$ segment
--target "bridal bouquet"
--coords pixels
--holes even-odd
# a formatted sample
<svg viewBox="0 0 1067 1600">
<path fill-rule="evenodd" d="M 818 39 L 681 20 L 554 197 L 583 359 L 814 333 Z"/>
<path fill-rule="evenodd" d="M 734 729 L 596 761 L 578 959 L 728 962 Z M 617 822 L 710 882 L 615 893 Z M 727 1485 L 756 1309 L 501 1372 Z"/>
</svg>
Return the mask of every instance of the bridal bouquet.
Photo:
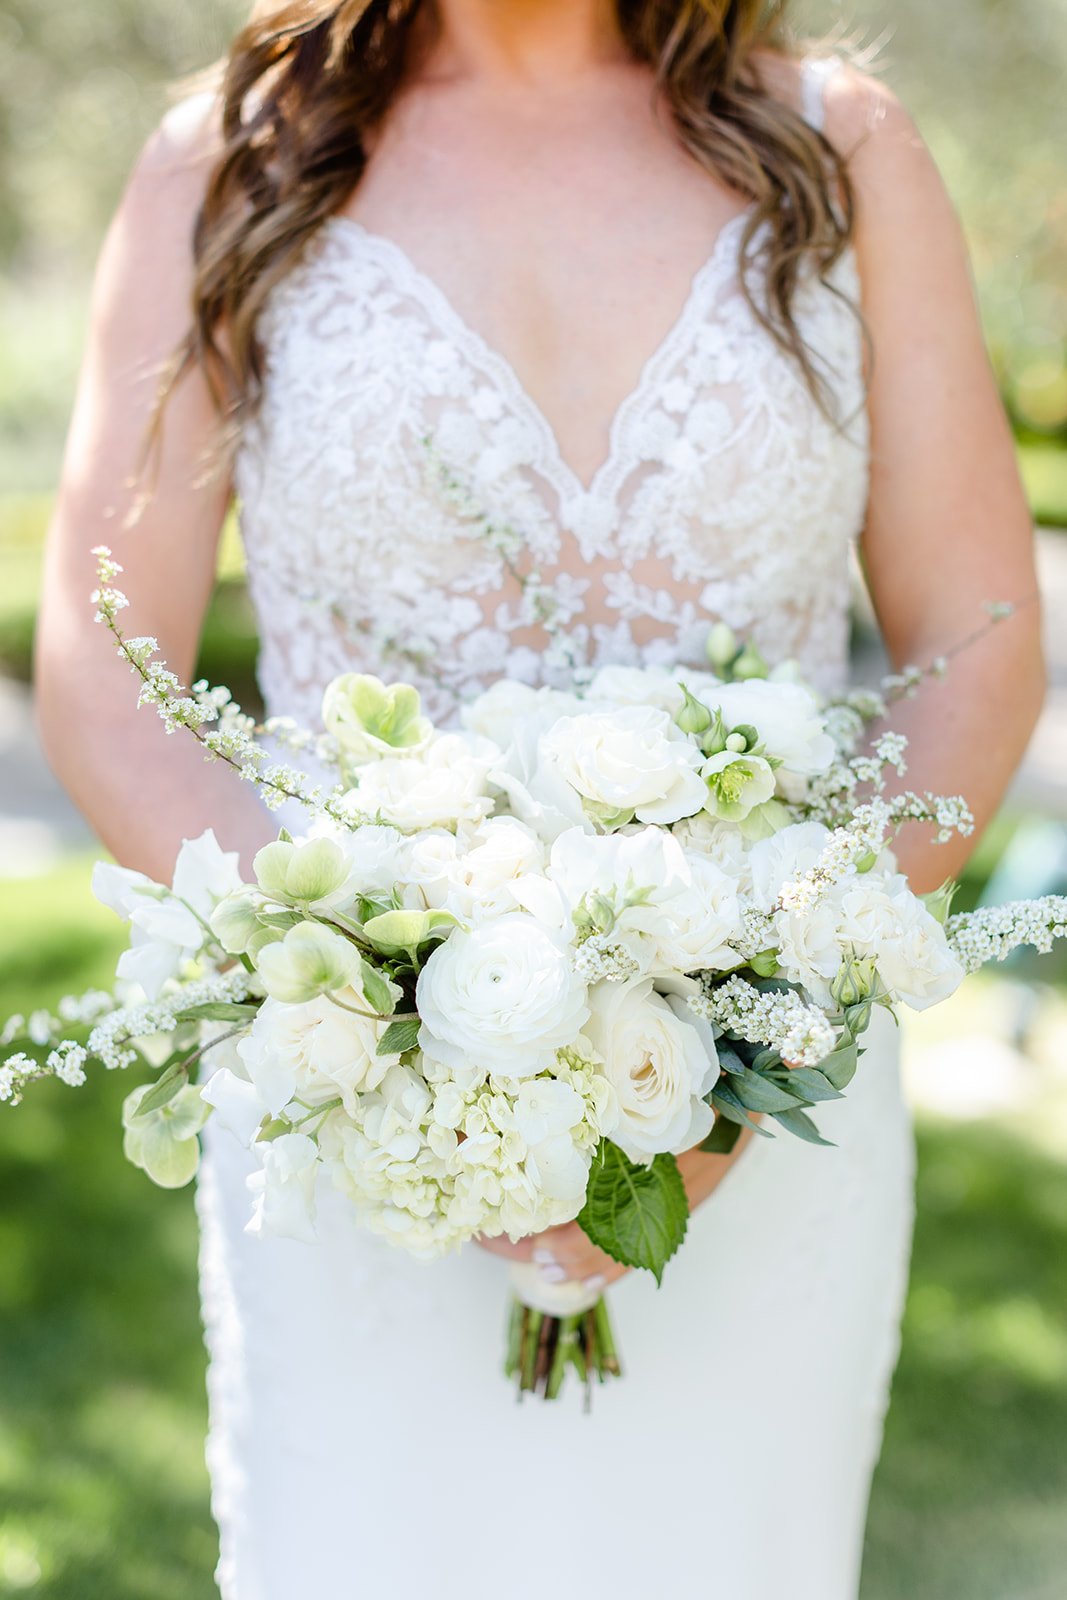
<svg viewBox="0 0 1067 1600">
<path fill-rule="evenodd" d="M 259 850 L 250 883 L 210 831 L 182 848 L 170 886 L 110 864 L 96 866 L 94 889 L 132 928 L 113 991 L 62 1002 L 58 1014 L 11 1019 L 1 1039 L 22 1046 L 0 1069 L 0 1097 L 14 1101 L 38 1077 L 83 1083 L 88 1064 L 154 1070 L 125 1100 L 125 1154 L 161 1185 L 179 1186 L 196 1174 L 201 1127 L 214 1114 L 255 1156 L 249 1227 L 314 1239 L 316 1198 L 325 1183 L 348 1197 L 359 1223 L 419 1257 L 435 1258 L 478 1235 L 520 1238 L 574 1219 L 611 1258 L 659 1277 L 685 1236 L 689 1208 L 676 1157 L 694 1148 L 726 1153 L 746 1126 L 823 1143 L 811 1111 L 843 1094 L 857 1069 L 873 1006 L 926 1008 L 950 995 L 968 971 L 1026 941 L 1045 949 L 1067 930 L 1067 900 L 1050 899 L 952 917 L 949 891 L 918 898 L 895 866 L 890 841 L 904 821 L 928 821 L 943 838 L 972 826 L 964 802 L 901 790 L 905 740 L 886 732 L 866 747 L 867 726 L 886 712 L 884 697 L 861 693 L 823 704 L 788 666 L 773 671 L 722 628 L 708 644 L 712 670 L 604 668 L 573 693 L 502 681 L 466 707 L 458 730 L 433 727 L 412 687 L 349 674 L 327 688 L 321 736 L 275 721 L 264 730 L 330 775 L 322 784 L 275 758 L 223 689 L 183 691 L 147 640 L 123 636 L 116 564 L 102 551 L 98 610 L 168 727 L 191 730 L 211 757 L 229 762 L 273 805 L 301 802 L 307 827 Z M 619 1371 L 607 1306 L 574 1285 L 551 1286 L 519 1268 L 506 1365 L 521 1387 L 555 1396 L 569 1367 L 588 1380 Z"/>
</svg>

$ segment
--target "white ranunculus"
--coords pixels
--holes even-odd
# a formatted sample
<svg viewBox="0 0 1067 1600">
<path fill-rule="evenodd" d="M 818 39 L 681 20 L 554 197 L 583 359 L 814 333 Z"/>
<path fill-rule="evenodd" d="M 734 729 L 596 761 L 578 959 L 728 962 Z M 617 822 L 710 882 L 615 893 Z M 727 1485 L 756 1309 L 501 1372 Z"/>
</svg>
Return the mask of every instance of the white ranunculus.
<svg viewBox="0 0 1067 1600">
<path fill-rule="evenodd" d="M 355 1109 L 357 1095 L 377 1088 L 397 1058 L 376 1053 L 389 1019 L 374 1021 L 345 1010 L 323 997 L 300 1004 L 285 1004 L 268 998 L 260 1008 L 249 1033 L 237 1047 L 250 1082 L 272 1116 L 280 1113 L 296 1098 L 317 1106 L 339 1096 L 350 1115 Z M 342 990 L 337 997 L 350 1005 L 367 1006 L 359 990 Z"/>
<path fill-rule="evenodd" d="M 418 978 L 417 1007 L 421 1018 L 420 1045 L 427 1055 L 456 1069 L 479 1067 L 503 1078 L 525 1078 L 552 1066 L 557 1049 L 572 1042 L 589 1014 L 585 987 L 573 970 L 566 946 L 531 917 L 517 911 L 467 930 L 457 930 L 432 952 Z"/>
<path fill-rule="evenodd" d="M 464 822 L 478 822 L 492 811 L 493 802 L 487 791 L 487 774 L 499 757 L 499 751 L 490 743 L 456 733 L 437 737 L 423 753 L 417 756 L 386 758 L 361 769 L 353 799 L 362 812 L 380 816 L 385 823 L 407 834 L 426 828 L 453 828 Z"/>
<path fill-rule="evenodd" d="M 669 824 L 700 811 L 707 799 L 707 791 L 700 777 L 701 755 L 696 745 L 679 731 L 668 712 L 649 707 L 634 706 L 609 713 L 590 713 L 561 719 L 540 741 L 540 763 L 559 777 L 579 796 L 587 813 L 594 820 L 613 827 L 619 820 Z"/>
<path fill-rule="evenodd" d="M 107 863 L 96 863 L 91 886 L 97 898 L 131 924 L 131 945 L 118 960 L 118 978 L 139 984 L 151 1000 L 157 998 L 167 980 L 177 975 L 185 962 L 198 953 L 210 935 L 207 925 L 217 904 L 242 886 L 236 852 L 223 852 L 212 829 L 193 840 L 184 842 L 177 858 L 171 891 L 142 875 Z"/>
<path fill-rule="evenodd" d="M 920 902 L 902 876 L 871 882 L 871 874 L 861 876 L 842 894 L 839 930 L 843 942 L 852 946 L 858 956 L 871 956 L 885 985 L 897 999 L 918 1011 L 941 1002 L 954 992 L 964 977 L 963 967 L 949 947 L 943 927 Z"/>
<path fill-rule="evenodd" d="M 714 699 L 729 729 L 745 724 L 755 727 L 768 754 L 782 762 L 778 775 L 779 786 L 788 798 L 801 798 L 804 780 L 827 770 L 836 756 L 834 742 L 828 733 L 815 696 L 802 684 L 754 679 L 722 686 L 715 691 Z"/>
<path fill-rule="evenodd" d="M 618 1120 L 603 1130 L 633 1161 L 647 1163 L 658 1153 L 680 1153 L 703 1141 L 712 1127 L 714 1114 L 704 1100 L 718 1076 L 718 1062 L 687 1015 L 683 999 L 656 994 L 651 978 L 637 978 L 621 984 L 602 983 L 590 993 L 591 1016 L 585 1032 L 604 1063 L 604 1073 L 613 1086 L 618 1102 Z"/>
<path fill-rule="evenodd" d="M 760 910 L 770 911 L 777 901 L 784 886 L 801 878 L 816 864 L 830 836 L 829 831 L 822 823 L 810 821 L 787 826 L 776 833 L 755 843 L 749 853 L 752 882 L 752 896 Z"/>
<path fill-rule="evenodd" d="M 318 1150 L 313 1140 L 303 1133 L 292 1132 L 256 1148 L 262 1164 L 260 1170 L 249 1177 L 248 1188 L 255 1198 L 254 1212 L 246 1231 L 255 1234 L 277 1235 L 310 1243 L 315 1243 L 315 1193 L 318 1168 Z"/>
</svg>

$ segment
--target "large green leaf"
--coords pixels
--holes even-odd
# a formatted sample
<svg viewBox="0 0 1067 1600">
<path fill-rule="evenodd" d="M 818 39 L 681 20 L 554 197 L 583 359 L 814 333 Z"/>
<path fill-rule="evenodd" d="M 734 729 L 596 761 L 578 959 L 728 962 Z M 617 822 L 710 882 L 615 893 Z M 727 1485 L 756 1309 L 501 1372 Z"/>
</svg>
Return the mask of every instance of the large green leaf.
<svg viewBox="0 0 1067 1600">
<path fill-rule="evenodd" d="M 660 1284 L 663 1268 L 683 1241 L 688 1223 L 689 1207 L 683 1180 L 674 1156 L 658 1154 L 648 1166 L 635 1165 L 617 1145 L 605 1140 L 601 1144 L 591 1172 L 585 1205 L 577 1220 L 592 1242 L 613 1259 L 628 1266 L 648 1269 Z"/>
</svg>

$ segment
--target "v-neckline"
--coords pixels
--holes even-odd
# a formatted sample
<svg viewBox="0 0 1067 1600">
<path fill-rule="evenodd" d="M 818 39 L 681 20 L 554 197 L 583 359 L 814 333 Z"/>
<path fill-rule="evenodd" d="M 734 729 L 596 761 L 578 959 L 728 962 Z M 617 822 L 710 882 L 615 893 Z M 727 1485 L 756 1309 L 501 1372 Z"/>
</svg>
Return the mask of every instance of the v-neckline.
<svg viewBox="0 0 1067 1600">
<path fill-rule="evenodd" d="M 356 218 L 335 213 L 325 225 L 350 234 L 385 257 L 431 311 L 439 327 L 461 351 L 465 349 L 493 379 L 514 410 L 528 421 L 541 443 L 540 471 L 552 482 L 564 506 L 613 496 L 618 486 L 611 483 L 623 461 L 621 441 L 629 419 L 654 395 L 661 369 L 669 365 L 688 337 L 690 322 L 708 287 L 717 282 L 725 266 L 736 268 L 744 229 L 755 209 L 754 202 L 733 215 L 719 230 L 709 254 L 694 273 L 678 314 L 641 367 L 635 383 L 618 404 L 609 420 L 607 453 L 586 483 L 564 456 L 555 428 L 520 378 L 512 362 L 469 323 L 433 277 L 417 265 L 404 248 L 389 237 L 370 229 Z M 730 252 L 736 235 L 738 239 L 737 256 Z"/>
</svg>

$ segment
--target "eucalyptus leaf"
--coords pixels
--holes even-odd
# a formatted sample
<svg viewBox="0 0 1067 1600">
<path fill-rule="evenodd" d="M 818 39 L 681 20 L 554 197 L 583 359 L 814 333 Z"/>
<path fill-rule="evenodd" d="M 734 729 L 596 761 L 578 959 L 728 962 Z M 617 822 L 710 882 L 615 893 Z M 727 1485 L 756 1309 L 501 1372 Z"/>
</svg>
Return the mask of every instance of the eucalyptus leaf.
<svg viewBox="0 0 1067 1600">
<path fill-rule="evenodd" d="M 416 1017 L 397 1020 L 389 1025 L 378 1044 L 376 1054 L 380 1056 L 402 1054 L 411 1049 L 417 1044 L 421 1021 Z"/>
<path fill-rule="evenodd" d="M 828 1080 L 820 1069 L 810 1068 L 783 1069 L 781 1074 L 776 1075 L 775 1080 L 789 1086 L 795 1086 L 798 1095 L 812 1103 L 841 1099 L 842 1095 Z"/>
<path fill-rule="evenodd" d="M 812 1119 L 804 1112 L 798 1109 L 773 1113 L 775 1120 L 784 1128 L 806 1142 L 827 1147 L 833 1147 L 833 1142 L 822 1137 Z"/>
<path fill-rule="evenodd" d="M 613 1259 L 627 1266 L 649 1270 L 660 1284 L 665 1264 L 675 1253 L 685 1237 L 689 1213 L 688 1200 L 678 1164 L 673 1155 L 659 1154 L 648 1166 L 637 1165 L 615 1144 L 604 1140 L 591 1169 L 585 1204 L 577 1220 L 592 1242 Z"/>
<path fill-rule="evenodd" d="M 734 1079 L 731 1086 L 743 1106 L 754 1112 L 771 1113 L 796 1109 L 801 1095 L 790 1093 L 787 1089 L 751 1070 L 747 1070 L 744 1074 Z"/>
<path fill-rule="evenodd" d="M 717 1055 L 720 1068 L 725 1072 L 731 1074 L 742 1074 L 747 1070 L 745 1063 L 737 1052 L 730 1046 L 720 1041 L 717 1046 Z"/>
<path fill-rule="evenodd" d="M 723 1116 L 717 1116 L 711 1132 L 699 1147 L 704 1153 L 728 1154 L 734 1149 L 741 1134 L 741 1124 L 730 1120 Z"/>
<path fill-rule="evenodd" d="M 836 1090 L 844 1090 L 852 1080 L 857 1069 L 859 1053 L 858 1047 L 853 1043 L 837 1050 L 822 1060 L 819 1064 L 818 1070 Z"/>
<path fill-rule="evenodd" d="M 714 1109 L 730 1121 L 750 1128 L 764 1137 L 774 1137 L 754 1121 L 743 1104 L 729 1086 L 725 1080 L 720 1079 L 710 1095 L 710 1101 Z"/>
</svg>

